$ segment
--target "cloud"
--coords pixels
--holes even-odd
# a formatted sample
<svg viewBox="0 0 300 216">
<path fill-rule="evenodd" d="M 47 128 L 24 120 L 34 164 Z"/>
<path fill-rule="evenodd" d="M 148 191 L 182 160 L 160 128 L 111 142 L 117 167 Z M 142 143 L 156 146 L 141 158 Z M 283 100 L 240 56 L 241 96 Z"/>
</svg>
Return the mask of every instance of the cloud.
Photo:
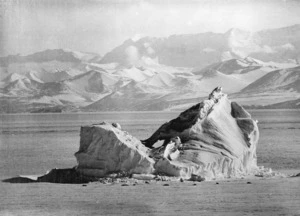
<svg viewBox="0 0 300 216">
<path fill-rule="evenodd" d="M 26 54 L 49 48 L 69 48 L 75 50 L 96 52 L 104 54 L 134 35 L 141 34 L 146 36 L 165 37 L 174 34 L 192 34 L 210 31 L 222 33 L 233 27 L 256 31 L 262 29 L 280 27 L 299 23 L 300 17 L 299 13 L 300 1 L 281 0 L 177 0 L 64 0 L 9 0 L 5 6 L 6 11 L 3 17 L 2 37 L 1 42 L 5 41 L 5 47 L 4 54 L 20 53 Z"/>
<path fill-rule="evenodd" d="M 128 46 L 130 47 L 127 47 L 125 51 L 126 61 L 127 64 L 133 64 L 138 61 L 140 57 L 139 52 L 137 48 L 138 47 L 132 46 Z"/>
</svg>

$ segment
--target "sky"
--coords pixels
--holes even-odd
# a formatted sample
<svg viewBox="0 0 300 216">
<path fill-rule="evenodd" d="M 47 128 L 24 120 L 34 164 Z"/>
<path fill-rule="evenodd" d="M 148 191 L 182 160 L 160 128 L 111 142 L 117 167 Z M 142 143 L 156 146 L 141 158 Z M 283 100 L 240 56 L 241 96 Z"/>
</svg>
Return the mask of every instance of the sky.
<svg viewBox="0 0 300 216">
<path fill-rule="evenodd" d="M 239 28 L 250 31 L 258 31 L 263 29 L 278 28 L 300 23 L 300 0 L 0 0 L 0 56 L 15 54 L 25 55 L 48 49 L 66 48 L 76 51 L 91 52 L 103 55 L 130 38 L 136 38 L 144 36 L 165 37 L 175 34 L 192 34 L 206 32 L 212 32 L 223 33 L 232 28 Z"/>
</svg>

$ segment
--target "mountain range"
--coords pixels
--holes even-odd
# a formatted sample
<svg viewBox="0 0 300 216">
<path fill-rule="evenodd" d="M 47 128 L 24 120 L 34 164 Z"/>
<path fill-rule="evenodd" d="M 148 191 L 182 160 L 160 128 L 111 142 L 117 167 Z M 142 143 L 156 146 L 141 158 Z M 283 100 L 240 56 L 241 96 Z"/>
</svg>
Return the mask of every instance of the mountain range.
<svg viewBox="0 0 300 216">
<path fill-rule="evenodd" d="M 300 24 L 287 27 L 256 32 L 252 33 L 238 29 L 231 29 L 223 34 L 210 32 L 192 35 L 175 35 L 165 38 L 157 38 L 145 37 L 137 40 L 129 39 L 122 44 L 103 56 L 92 53 L 86 53 L 63 49 L 47 50 L 25 56 L 15 55 L 0 57 L 0 112 L 4 113 L 15 112 L 50 112 L 73 111 L 121 111 L 154 110 L 181 110 L 203 99 L 217 86 L 222 86 L 224 91 L 233 99 L 244 105 L 255 107 L 273 108 L 272 105 L 283 108 L 299 108 L 300 87 Z"/>
</svg>

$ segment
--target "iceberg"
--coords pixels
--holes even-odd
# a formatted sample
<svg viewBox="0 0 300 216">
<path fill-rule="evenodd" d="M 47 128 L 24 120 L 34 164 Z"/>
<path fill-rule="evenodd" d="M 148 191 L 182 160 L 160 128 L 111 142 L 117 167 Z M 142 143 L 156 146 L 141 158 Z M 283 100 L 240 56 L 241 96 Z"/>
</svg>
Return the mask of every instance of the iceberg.
<svg viewBox="0 0 300 216">
<path fill-rule="evenodd" d="M 80 134 L 80 145 L 79 150 L 75 155 L 78 163 L 77 170 L 82 175 L 97 177 L 103 177 L 113 173 L 123 172 L 129 175 L 148 174 L 173 176 L 185 179 L 190 179 L 196 176 L 206 180 L 228 178 L 237 178 L 249 175 L 254 175 L 258 170 L 256 153 L 256 149 L 259 137 L 259 132 L 257 123 L 245 109 L 237 103 L 229 100 L 226 94 L 222 93 L 222 88 L 218 87 L 211 93 L 207 99 L 195 105 L 183 112 L 176 118 L 164 124 L 160 127 L 147 139 L 141 141 L 121 129 L 120 125 L 104 123 L 96 125 L 82 126 Z M 164 140 L 163 145 L 157 148 L 152 147 L 158 140 Z"/>
<path fill-rule="evenodd" d="M 176 118 L 169 121 L 162 125 L 147 139 L 141 141 L 122 129 L 119 123 L 103 123 L 85 126 L 81 127 L 79 149 L 75 154 L 78 165 L 68 169 L 53 169 L 41 176 L 21 176 L 4 180 L 4 182 L 17 183 L 40 182 L 67 183 L 84 183 L 97 180 L 109 178 L 114 179 L 122 177 L 130 177 L 137 180 L 152 180 L 175 179 L 197 181 L 233 178 L 241 178 L 247 176 L 260 177 L 277 175 L 272 170 L 257 166 L 256 148 L 258 143 L 259 135 L 257 123 L 245 109 L 237 103 L 229 100 L 226 94 L 222 93 L 222 87 L 216 87 L 207 99 L 195 105 L 183 112 Z M 159 140 L 165 141 L 161 146 L 154 148 Z"/>
</svg>

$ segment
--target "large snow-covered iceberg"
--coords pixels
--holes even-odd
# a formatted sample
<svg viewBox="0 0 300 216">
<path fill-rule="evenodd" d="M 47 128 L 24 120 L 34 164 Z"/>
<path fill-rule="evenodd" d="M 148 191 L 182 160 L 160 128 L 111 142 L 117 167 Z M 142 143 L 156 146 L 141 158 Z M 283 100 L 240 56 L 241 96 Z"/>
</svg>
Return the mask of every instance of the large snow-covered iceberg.
<svg viewBox="0 0 300 216">
<path fill-rule="evenodd" d="M 110 124 L 105 123 L 97 125 L 85 126 L 81 128 L 81 137 L 79 150 L 75 155 L 78 162 L 77 171 L 84 175 L 100 177 L 116 172 L 125 172 L 129 174 L 163 174 L 188 179 L 196 175 L 206 179 L 214 179 L 236 177 L 240 177 L 252 174 L 257 170 L 256 149 L 259 137 L 259 133 L 256 121 L 252 119 L 250 114 L 246 111 L 238 104 L 229 100 L 226 94 L 221 93 L 221 88 L 216 88 L 209 96 L 209 98 L 183 112 L 176 118 L 164 124 L 148 139 L 141 141 L 117 127 Z M 159 140 L 164 140 L 163 146 L 156 148 L 151 147 Z"/>
</svg>

